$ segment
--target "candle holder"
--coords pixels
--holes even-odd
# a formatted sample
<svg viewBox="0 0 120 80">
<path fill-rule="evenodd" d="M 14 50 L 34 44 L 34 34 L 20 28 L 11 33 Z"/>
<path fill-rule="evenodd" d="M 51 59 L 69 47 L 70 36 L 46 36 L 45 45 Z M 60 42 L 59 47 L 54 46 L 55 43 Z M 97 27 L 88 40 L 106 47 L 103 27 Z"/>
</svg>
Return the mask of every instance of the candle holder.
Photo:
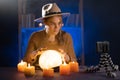
<svg viewBox="0 0 120 80">
<path fill-rule="evenodd" d="M 43 77 L 54 77 L 54 69 L 43 69 Z"/>
<path fill-rule="evenodd" d="M 109 77 L 116 77 L 116 73 L 113 73 L 118 70 L 119 66 L 118 65 L 114 65 L 110 56 L 108 53 L 109 51 L 109 42 L 108 41 L 104 41 L 102 42 L 97 42 L 96 45 L 98 54 L 99 52 L 100 54 L 100 60 L 98 65 L 96 66 L 92 66 L 86 69 L 86 72 L 94 72 L 102 70 L 101 69 L 101 68 L 105 69 L 106 75 Z"/>
</svg>

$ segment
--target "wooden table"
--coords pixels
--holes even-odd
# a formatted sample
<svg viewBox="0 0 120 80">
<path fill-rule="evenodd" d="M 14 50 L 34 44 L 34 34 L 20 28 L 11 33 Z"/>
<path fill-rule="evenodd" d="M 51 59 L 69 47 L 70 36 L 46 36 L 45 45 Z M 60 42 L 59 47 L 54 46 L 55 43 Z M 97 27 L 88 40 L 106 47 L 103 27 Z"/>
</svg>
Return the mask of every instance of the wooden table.
<svg viewBox="0 0 120 80">
<path fill-rule="evenodd" d="M 43 77 L 42 75 L 42 71 L 38 70 L 36 70 L 36 74 L 34 76 L 30 77 L 25 76 L 24 73 L 19 72 L 18 73 L 17 68 L 11 67 L 1 67 L 0 70 L 0 80 L 120 80 L 120 72 L 119 71 L 115 72 L 117 75 L 117 77 L 115 78 L 110 78 L 105 75 L 105 72 L 101 72 L 91 73 L 87 73 L 81 72 L 81 69 L 80 72 L 76 73 L 71 73 L 71 74 L 67 76 L 63 76 L 58 73 L 60 72 L 55 72 L 55 73 L 54 77 L 51 78 L 47 77 Z"/>
</svg>

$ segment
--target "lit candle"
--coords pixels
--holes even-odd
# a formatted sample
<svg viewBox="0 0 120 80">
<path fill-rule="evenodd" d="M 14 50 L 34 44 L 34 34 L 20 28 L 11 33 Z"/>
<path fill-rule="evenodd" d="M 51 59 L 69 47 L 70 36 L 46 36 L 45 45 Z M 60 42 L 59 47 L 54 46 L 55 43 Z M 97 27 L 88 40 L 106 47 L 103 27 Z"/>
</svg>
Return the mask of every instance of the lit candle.
<svg viewBox="0 0 120 80">
<path fill-rule="evenodd" d="M 78 63 L 73 61 L 74 62 L 69 62 L 70 67 L 70 71 L 73 72 L 79 72 L 79 64 Z"/>
<path fill-rule="evenodd" d="M 50 69 L 43 69 L 43 76 L 46 77 L 53 77 L 54 75 L 54 69 L 48 68 Z"/>
<path fill-rule="evenodd" d="M 34 66 L 30 66 L 30 64 L 27 64 L 29 65 L 25 68 L 24 73 L 26 76 L 33 76 L 35 73 L 35 67 Z"/>
<path fill-rule="evenodd" d="M 18 70 L 18 71 L 23 72 L 24 72 L 24 70 L 27 66 L 27 62 L 23 62 L 23 60 L 21 60 L 20 64 L 19 62 L 17 66 Z"/>
<path fill-rule="evenodd" d="M 69 64 L 67 64 L 64 62 L 65 63 L 60 65 L 60 70 L 59 70 L 61 75 L 69 75 L 70 73 L 70 68 Z"/>
</svg>

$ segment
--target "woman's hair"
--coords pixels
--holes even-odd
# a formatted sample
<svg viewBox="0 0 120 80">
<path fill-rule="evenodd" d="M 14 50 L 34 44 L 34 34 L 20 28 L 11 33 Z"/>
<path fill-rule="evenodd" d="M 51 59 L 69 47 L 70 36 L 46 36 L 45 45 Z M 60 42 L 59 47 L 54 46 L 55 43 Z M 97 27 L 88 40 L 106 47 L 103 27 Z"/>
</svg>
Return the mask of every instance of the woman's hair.
<svg viewBox="0 0 120 80">
<path fill-rule="evenodd" d="M 65 32 L 60 30 L 56 37 L 57 40 L 59 45 L 64 45 L 64 40 L 65 42 L 64 37 Z"/>
</svg>

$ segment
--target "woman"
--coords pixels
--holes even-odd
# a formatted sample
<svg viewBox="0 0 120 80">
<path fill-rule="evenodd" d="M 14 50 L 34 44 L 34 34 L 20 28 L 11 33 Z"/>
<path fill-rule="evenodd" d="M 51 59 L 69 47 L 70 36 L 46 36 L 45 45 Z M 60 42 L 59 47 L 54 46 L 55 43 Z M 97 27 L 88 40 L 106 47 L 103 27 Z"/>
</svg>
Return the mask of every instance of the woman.
<svg viewBox="0 0 120 80">
<path fill-rule="evenodd" d="M 64 58 L 66 62 L 68 62 L 74 59 L 75 61 L 76 59 L 76 58 L 73 47 L 71 35 L 66 32 L 61 30 L 61 28 L 63 25 L 62 17 L 69 15 L 69 13 L 61 13 L 61 11 L 57 5 L 55 4 L 57 3 L 51 3 L 44 5 L 42 8 L 42 18 L 39 18 L 34 21 L 40 22 L 42 21 L 45 27 L 45 29 L 37 32 L 35 32 L 31 35 L 28 45 L 26 53 L 24 59 L 24 61 L 26 61 L 34 65 L 38 63 L 38 62 L 39 61 L 35 62 L 32 60 L 35 59 L 37 54 L 39 53 L 37 51 L 41 50 L 41 49 L 56 50 L 60 51 L 62 55 L 63 54 L 64 54 Z"/>
</svg>

